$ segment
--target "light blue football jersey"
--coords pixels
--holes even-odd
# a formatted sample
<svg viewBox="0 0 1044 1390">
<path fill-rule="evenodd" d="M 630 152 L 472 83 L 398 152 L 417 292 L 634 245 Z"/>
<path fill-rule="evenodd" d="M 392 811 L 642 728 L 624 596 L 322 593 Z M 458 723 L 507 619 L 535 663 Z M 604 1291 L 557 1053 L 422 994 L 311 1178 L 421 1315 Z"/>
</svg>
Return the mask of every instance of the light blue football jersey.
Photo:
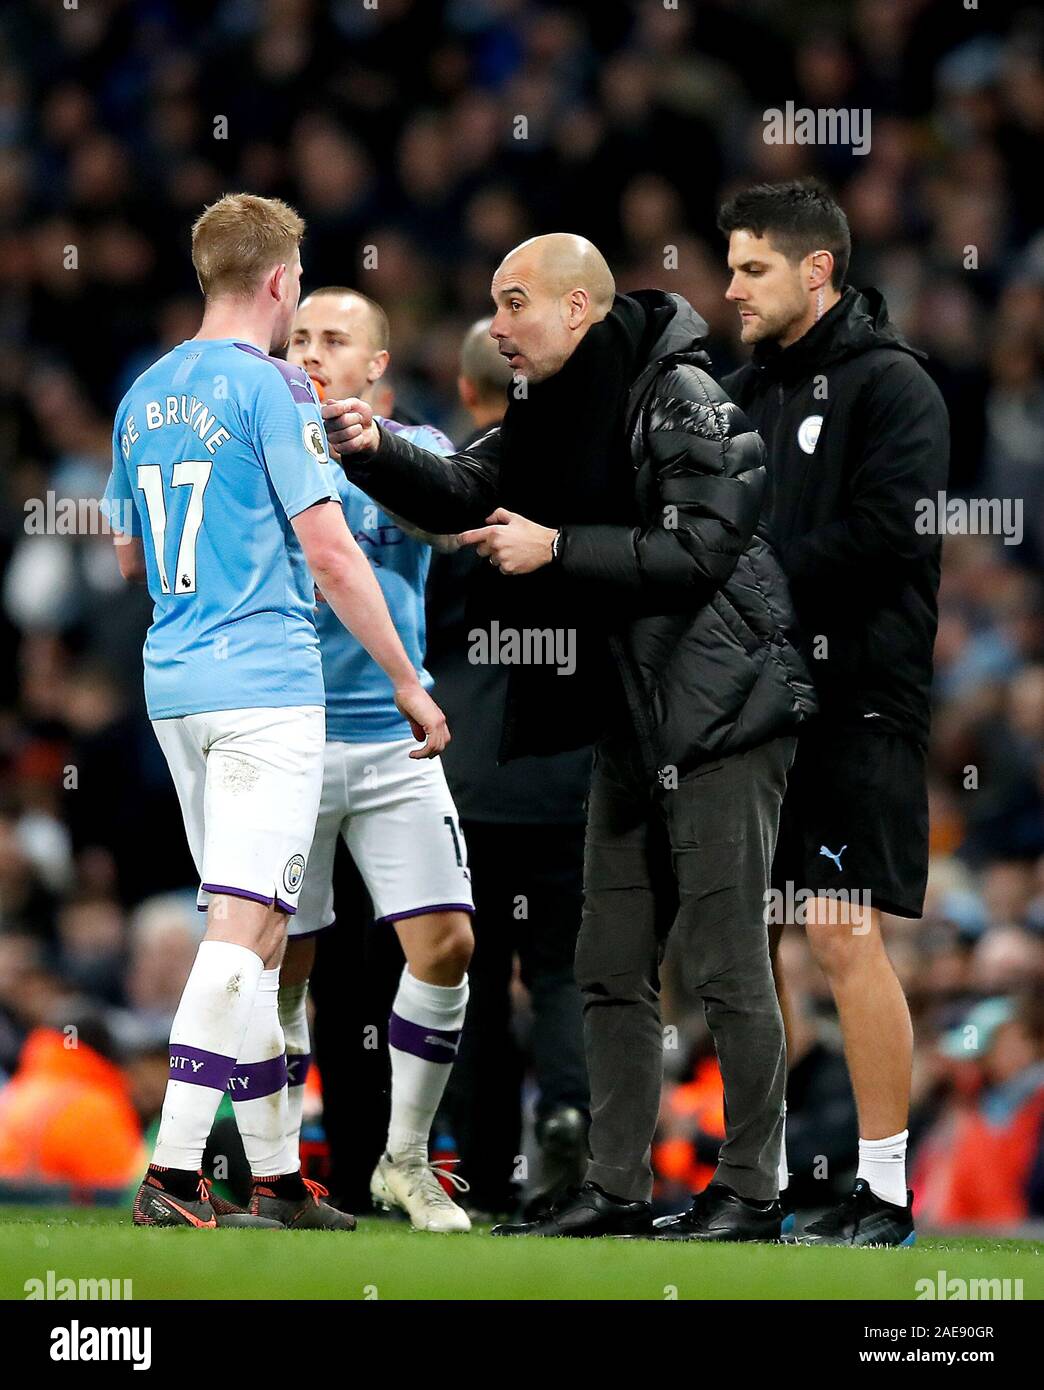
<svg viewBox="0 0 1044 1390">
<path fill-rule="evenodd" d="M 105 499 L 116 529 L 142 537 L 154 614 L 144 647 L 146 702 L 151 719 L 224 709 L 324 704 L 324 691 L 312 579 L 290 520 L 316 502 L 337 498 L 318 403 L 307 375 L 245 343 L 224 339 L 184 341 L 137 378 L 119 406 L 114 427 L 113 465 Z"/>
<path fill-rule="evenodd" d="M 425 689 L 430 689 L 434 680 L 423 667 L 426 636 L 424 593 L 431 555 L 430 546 L 406 534 L 375 502 L 347 479 L 337 465 L 331 468 L 349 528 L 372 565 L 400 639 Z M 315 617 L 321 645 L 327 709 L 327 740 L 349 742 L 388 742 L 412 737 L 409 725 L 395 707 L 389 679 L 356 639 L 340 623 L 328 606 L 322 605 Z M 440 454 L 453 453 L 453 445 L 442 432 L 430 426 L 407 426 L 377 417 L 381 425 L 421 447 Z"/>
</svg>

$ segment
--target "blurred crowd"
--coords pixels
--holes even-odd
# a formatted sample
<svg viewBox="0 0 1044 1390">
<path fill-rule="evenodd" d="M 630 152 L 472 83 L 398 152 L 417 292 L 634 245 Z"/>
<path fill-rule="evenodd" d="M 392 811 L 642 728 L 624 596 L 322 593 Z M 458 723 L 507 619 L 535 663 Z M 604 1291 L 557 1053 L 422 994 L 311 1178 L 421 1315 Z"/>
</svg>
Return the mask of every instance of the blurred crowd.
<svg viewBox="0 0 1044 1390">
<path fill-rule="evenodd" d="M 455 395 L 460 343 L 469 324 L 487 311 L 490 274 L 506 251 L 533 232 L 583 232 L 606 252 L 622 290 L 651 285 L 684 294 L 707 320 L 718 374 L 743 360 L 714 218 L 718 200 L 742 182 L 819 174 L 837 191 L 853 228 L 852 284 L 878 286 L 906 337 L 926 352 L 953 419 L 951 494 L 1022 501 L 1022 540 L 955 534 L 945 544 L 931 760 L 932 862 L 925 919 L 888 921 L 888 945 L 916 1018 L 914 1170 L 926 1223 L 1010 1227 L 1044 1215 L 1044 598 L 1044 235 L 1033 212 L 1044 123 L 1044 22 L 1038 10 L 1000 0 L 977 10 L 925 0 L 859 0 L 829 7 L 810 25 L 803 0 L 648 0 L 586 7 L 513 0 L 191 0 L 96 0 L 73 9 L 29 0 L 0 16 L 0 1157 L 0 1179 L 26 1177 L 2 1138 L 15 1078 L 76 1088 L 107 1103 L 71 1127 L 125 1134 L 107 1169 L 39 1174 L 78 1187 L 122 1185 L 140 1162 L 139 1139 L 162 1097 L 164 1038 L 198 939 L 192 869 L 167 771 L 143 713 L 140 653 L 149 600 L 120 582 L 108 536 L 26 534 L 26 498 L 98 499 L 108 475 L 112 410 L 136 373 L 197 328 L 200 306 L 187 248 L 190 224 L 204 204 L 233 189 L 287 197 L 307 218 L 304 285 L 353 284 L 385 306 L 392 326 L 391 382 L 401 414 L 467 433 Z M 798 932 L 783 944 L 797 1014 L 789 1098 L 791 1155 L 801 1202 L 826 1204 L 855 1164 L 855 1120 L 828 993 Z M 665 1197 L 703 1182 L 720 1136 L 720 1081 L 703 1026 L 668 970 L 669 1073 L 656 1160 Z M 764 143 L 764 112 L 787 103 L 871 111 L 871 150 Z"/>
</svg>

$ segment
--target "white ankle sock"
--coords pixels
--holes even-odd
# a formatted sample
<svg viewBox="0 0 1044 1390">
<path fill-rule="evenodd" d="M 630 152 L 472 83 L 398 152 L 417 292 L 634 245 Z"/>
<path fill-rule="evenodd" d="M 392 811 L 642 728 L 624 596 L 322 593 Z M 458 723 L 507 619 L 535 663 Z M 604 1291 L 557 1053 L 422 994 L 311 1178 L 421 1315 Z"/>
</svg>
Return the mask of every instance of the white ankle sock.
<svg viewBox="0 0 1044 1390">
<path fill-rule="evenodd" d="M 298 1148 L 288 1143 L 287 1076 L 284 1039 L 278 1011 L 279 971 L 277 967 L 262 971 L 249 1021 L 229 1083 L 229 1090 L 246 1156 L 254 1177 L 272 1177 L 297 1171 L 299 1167 Z"/>
<path fill-rule="evenodd" d="M 438 986 L 417 980 L 406 967 L 403 971 L 389 1021 L 389 1045 L 392 1073 L 391 1115 L 386 1149 L 394 1159 L 409 1155 L 426 1158 L 431 1126 L 446 1085 L 464 1021 L 468 996 L 467 977 L 457 986 Z"/>
<path fill-rule="evenodd" d="M 299 984 L 281 985 L 279 991 L 279 1016 L 285 1042 L 288 1078 L 288 1114 L 287 1145 L 292 1153 L 299 1154 L 300 1137 L 306 1080 L 311 1060 L 307 1011 L 308 981 Z"/>
<path fill-rule="evenodd" d="M 783 1105 L 780 1150 L 778 1165 L 778 1184 L 780 1193 L 784 1192 L 789 1186 L 789 1178 L 786 1142 L 786 1124 L 787 1110 L 785 1101 Z"/>
<path fill-rule="evenodd" d="M 255 952 L 243 946 L 220 941 L 201 942 L 172 1025 L 169 1050 L 170 1068 L 153 1161 L 158 1166 L 198 1170 L 217 1108 L 224 1093 L 249 1022 L 264 963 Z"/>
<path fill-rule="evenodd" d="M 906 1158 L 908 1130 L 904 1130 L 897 1135 L 877 1140 L 859 1139 L 859 1157 L 857 1177 L 866 1180 L 871 1190 L 879 1199 L 904 1207 L 907 1203 Z"/>
</svg>

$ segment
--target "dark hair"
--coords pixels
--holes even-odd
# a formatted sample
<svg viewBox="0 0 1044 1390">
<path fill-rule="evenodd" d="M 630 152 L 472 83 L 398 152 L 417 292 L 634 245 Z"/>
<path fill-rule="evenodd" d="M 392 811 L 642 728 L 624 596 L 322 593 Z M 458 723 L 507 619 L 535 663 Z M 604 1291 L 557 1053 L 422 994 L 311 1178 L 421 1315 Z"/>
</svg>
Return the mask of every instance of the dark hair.
<svg viewBox="0 0 1044 1390">
<path fill-rule="evenodd" d="M 735 230 L 749 230 L 759 237 L 767 235 L 777 249 L 793 264 L 817 249 L 829 250 L 835 259 L 830 283 L 839 290 L 843 285 L 851 254 L 851 240 L 848 222 L 843 210 L 826 188 L 815 182 L 790 181 L 776 184 L 759 184 L 741 191 L 721 206 L 717 222 L 718 227 L 726 236 Z"/>
</svg>

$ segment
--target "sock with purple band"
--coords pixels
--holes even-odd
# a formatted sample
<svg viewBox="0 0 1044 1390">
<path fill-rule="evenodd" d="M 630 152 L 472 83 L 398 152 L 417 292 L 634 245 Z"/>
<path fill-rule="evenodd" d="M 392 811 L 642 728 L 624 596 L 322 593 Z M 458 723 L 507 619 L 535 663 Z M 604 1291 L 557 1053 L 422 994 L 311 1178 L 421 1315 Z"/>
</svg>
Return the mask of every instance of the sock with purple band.
<svg viewBox="0 0 1044 1390">
<path fill-rule="evenodd" d="M 228 1084 L 243 1037 L 247 1029 L 263 965 L 258 955 L 247 948 L 226 942 L 206 940 L 200 944 L 171 1029 L 169 1052 L 169 1074 L 153 1161 L 157 1166 L 198 1172 L 217 1108 Z"/>
<path fill-rule="evenodd" d="M 394 1158 L 409 1157 L 426 1158 L 430 1129 L 443 1094 L 456 1053 L 467 1005 L 468 991 L 467 977 L 457 986 L 440 986 L 417 980 L 406 967 L 402 974 L 389 1021 L 389 1047 L 392 1070 L 391 1116 L 386 1150 Z"/>
<path fill-rule="evenodd" d="M 299 1168 L 297 1147 L 291 1153 L 287 1140 L 288 1125 L 287 1072 L 284 1037 L 279 1018 L 279 971 L 278 967 L 262 971 L 249 1022 L 236 1064 L 229 1077 L 228 1087 L 247 1158 L 254 1177 L 271 1177 L 292 1172 Z"/>
</svg>

